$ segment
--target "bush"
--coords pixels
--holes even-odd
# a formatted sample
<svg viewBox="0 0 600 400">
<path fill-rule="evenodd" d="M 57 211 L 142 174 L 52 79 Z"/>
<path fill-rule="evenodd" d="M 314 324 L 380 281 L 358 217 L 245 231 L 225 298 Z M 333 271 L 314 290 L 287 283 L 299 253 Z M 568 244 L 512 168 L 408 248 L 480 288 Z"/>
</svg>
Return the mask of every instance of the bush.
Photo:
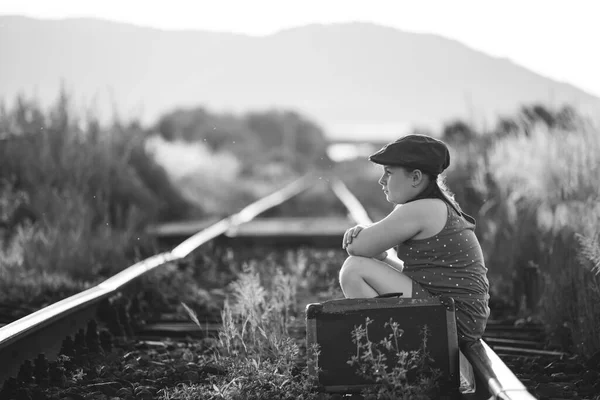
<svg viewBox="0 0 600 400">
<path fill-rule="evenodd" d="M 564 109 L 558 113 L 559 118 L 535 108 L 524 108 L 520 123 L 529 122 L 510 133 L 484 138 L 457 149 L 457 162 L 449 172 L 450 187 L 456 189 L 457 197 L 466 210 L 478 219 L 477 231 L 483 247 L 494 295 L 508 297 L 514 309 L 513 313 L 536 313 L 547 325 L 552 338 L 552 345 L 586 354 L 600 349 L 600 316 L 598 264 L 600 245 L 598 240 L 600 216 L 600 185 L 596 178 L 600 173 L 600 136 L 597 128 L 582 119 L 575 119 Z"/>
<path fill-rule="evenodd" d="M 327 143 L 324 132 L 314 123 L 294 112 L 282 111 L 252 112 L 238 117 L 230 114 L 213 114 L 202 108 L 177 109 L 161 117 L 154 129 L 168 141 L 174 142 L 179 140 L 189 143 L 205 143 L 213 152 L 233 154 L 241 164 L 243 176 L 268 175 L 271 169 L 289 169 L 288 173 L 303 173 L 317 166 L 323 168 L 331 166 L 331 162 L 327 156 Z"/>
<path fill-rule="evenodd" d="M 156 251 L 150 238 L 144 233 L 147 225 L 161 218 L 161 213 L 170 218 L 186 210 L 186 204 L 168 182 L 166 176 L 144 151 L 145 133 L 136 122 L 126 125 L 117 121 L 109 128 L 103 129 L 93 115 L 84 120 L 77 117 L 72 110 L 68 96 L 62 92 L 56 103 L 46 112 L 34 102 L 19 97 L 12 111 L 0 106 L 0 181 L 4 206 L 0 213 L 9 221 L 15 206 L 20 204 L 31 211 L 33 223 L 27 234 L 16 235 L 22 221 L 14 221 L 4 228 L 4 248 L 22 254 L 3 267 L 7 279 L 2 281 L 16 296 L 20 287 L 31 287 L 31 282 L 22 280 L 24 276 L 47 276 L 57 291 L 51 299 L 58 300 L 65 292 L 56 287 L 55 282 L 65 282 L 65 291 L 77 290 L 90 282 L 109 276 Z M 36 303 L 35 298 L 27 297 L 28 303 Z M 37 301 L 47 302 L 47 298 Z"/>
<path fill-rule="evenodd" d="M 503 224 L 500 220 L 498 230 L 509 230 L 512 234 L 512 261 L 516 268 L 517 281 L 524 281 L 523 266 L 532 265 L 542 274 L 544 292 L 539 302 L 542 319 L 555 331 L 557 327 L 565 327 L 574 340 L 570 345 L 582 355 L 600 349 L 600 316 L 598 264 L 600 224 L 600 185 L 596 178 L 600 173 L 600 136 L 598 130 L 589 127 L 575 132 L 538 129 L 531 131 L 530 135 L 507 139 L 496 144 L 490 152 L 490 170 L 498 185 L 504 209 L 500 212 L 507 216 Z"/>
</svg>

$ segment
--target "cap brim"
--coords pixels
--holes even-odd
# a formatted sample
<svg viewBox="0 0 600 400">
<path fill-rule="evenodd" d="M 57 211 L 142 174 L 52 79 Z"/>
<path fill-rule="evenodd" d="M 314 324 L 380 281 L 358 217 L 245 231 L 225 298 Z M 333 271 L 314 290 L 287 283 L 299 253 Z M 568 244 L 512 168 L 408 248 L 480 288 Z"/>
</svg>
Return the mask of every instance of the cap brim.
<svg viewBox="0 0 600 400">
<path fill-rule="evenodd" d="M 369 156 L 368 160 L 376 164 L 383 165 L 400 166 L 404 166 L 406 165 L 402 163 L 397 160 L 386 157 L 386 156 L 383 152 L 379 153 L 379 152 Z"/>
</svg>

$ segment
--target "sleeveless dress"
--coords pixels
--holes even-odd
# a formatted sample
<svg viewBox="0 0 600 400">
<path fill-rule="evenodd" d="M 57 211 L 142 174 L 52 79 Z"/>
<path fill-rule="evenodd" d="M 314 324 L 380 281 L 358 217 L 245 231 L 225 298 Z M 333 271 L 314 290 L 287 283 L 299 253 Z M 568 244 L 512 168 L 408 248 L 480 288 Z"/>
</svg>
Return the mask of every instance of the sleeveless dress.
<svg viewBox="0 0 600 400">
<path fill-rule="evenodd" d="M 456 308 L 456 319 L 459 343 L 462 344 L 480 339 L 485 329 L 490 312 L 488 304 L 489 298 L 489 284 L 482 250 L 474 231 L 476 221 L 470 216 L 456 210 L 445 201 L 448 211 L 448 216 L 444 228 L 436 235 L 428 238 L 415 240 L 411 239 L 396 246 L 397 255 L 404 263 L 403 273 L 413 280 L 413 298 L 424 298 L 443 295 L 454 298 Z"/>
</svg>

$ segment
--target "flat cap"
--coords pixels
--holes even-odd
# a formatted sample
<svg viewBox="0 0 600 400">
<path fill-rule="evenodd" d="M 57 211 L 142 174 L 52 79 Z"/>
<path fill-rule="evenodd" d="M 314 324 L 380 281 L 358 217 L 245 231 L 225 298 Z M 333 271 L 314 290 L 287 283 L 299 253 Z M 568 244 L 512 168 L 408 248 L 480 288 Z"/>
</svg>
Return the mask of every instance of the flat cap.
<svg viewBox="0 0 600 400">
<path fill-rule="evenodd" d="M 375 153 L 369 156 L 369 160 L 377 164 L 395 166 L 401 166 L 419 169 L 425 172 L 437 175 L 444 171 L 450 165 L 450 156 L 448 148 L 444 142 L 429 136 L 420 134 L 412 134 L 403 137 L 393 142 L 388 144 Z"/>
</svg>

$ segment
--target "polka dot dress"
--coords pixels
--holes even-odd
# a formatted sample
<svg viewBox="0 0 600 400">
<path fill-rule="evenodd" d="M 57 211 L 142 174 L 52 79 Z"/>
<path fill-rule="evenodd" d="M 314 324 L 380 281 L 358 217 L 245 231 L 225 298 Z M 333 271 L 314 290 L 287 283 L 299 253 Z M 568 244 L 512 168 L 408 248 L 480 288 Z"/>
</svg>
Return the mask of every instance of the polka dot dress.
<svg viewBox="0 0 600 400">
<path fill-rule="evenodd" d="M 426 298 L 443 295 L 451 297 L 455 300 L 457 324 L 459 342 L 463 343 L 479 339 L 483 335 L 490 312 L 488 304 L 489 294 L 489 284 L 482 251 L 478 240 L 474 232 L 475 222 L 471 216 L 460 214 L 447 204 L 448 212 L 447 222 L 441 232 L 431 238 L 406 241 L 396 247 L 397 255 L 404 263 L 404 274 L 413 279 L 413 298 Z"/>
</svg>

